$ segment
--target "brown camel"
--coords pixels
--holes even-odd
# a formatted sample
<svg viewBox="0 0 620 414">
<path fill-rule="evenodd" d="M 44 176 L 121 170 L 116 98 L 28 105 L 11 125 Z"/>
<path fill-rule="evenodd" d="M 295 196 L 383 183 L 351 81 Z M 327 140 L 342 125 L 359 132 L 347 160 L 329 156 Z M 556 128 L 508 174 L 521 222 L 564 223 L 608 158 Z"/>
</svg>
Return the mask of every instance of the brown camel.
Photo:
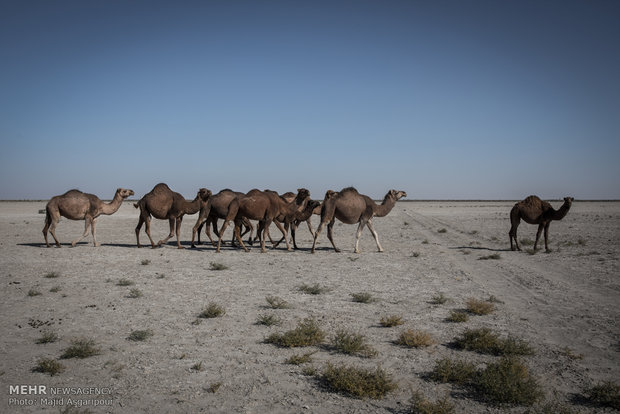
<svg viewBox="0 0 620 414">
<path fill-rule="evenodd" d="M 511 228 L 509 234 L 511 250 L 515 250 L 513 243 L 513 238 L 516 245 L 516 249 L 521 251 L 517 237 L 517 229 L 522 218 L 526 223 L 539 225 L 534 246 L 535 251 L 542 231 L 544 229 L 545 250 L 549 253 L 548 242 L 548 231 L 551 221 L 563 219 L 570 209 L 574 198 L 565 196 L 563 205 L 556 211 L 549 202 L 543 201 L 535 195 L 531 195 L 514 205 L 510 213 Z"/>
<path fill-rule="evenodd" d="M 219 233 L 217 229 L 217 223 L 218 219 L 225 219 L 228 214 L 230 204 L 237 196 L 245 194 L 239 192 L 235 192 L 229 189 L 225 189 L 210 198 L 208 203 L 200 210 L 200 214 L 193 229 L 191 248 L 195 248 L 194 242 L 196 234 L 198 234 L 198 244 L 200 244 L 200 233 L 203 226 L 205 226 L 205 232 L 214 247 L 218 244 L 211 237 L 209 226 L 212 225 L 215 234 L 219 239 Z M 248 232 L 253 233 L 253 226 L 250 221 L 244 218 L 243 223 L 245 230 L 242 234 L 242 236 Z"/>
<path fill-rule="evenodd" d="M 219 252 L 223 234 L 230 220 L 234 220 L 235 224 L 235 236 L 244 250 L 248 250 L 241 239 L 240 230 L 243 217 L 251 220 L 255 220 L 259 221 L 258 232 L 261 233 L 261 251 L 265 252 L 265 241 L 269 234 L 269 226 L 275 220 L 275 224 L 284 236 L 286 241 L 288 250 L 292 250 L 286 236 L 286 233 L 280 222 L 275 219 L 282 214 L 283 222 L 292 222 L 295 212 L 303 210 L 310 195 L 309 191 L 305 189 L 299 189 L 296 197 L 294 203 L 288 203 L 276 193 L 271 191 L 262 191 L 254 189 L 242 196 L 239 196 L 231 203 L 228 216 L 226 218 L 220 232 L 217 251 Z"/>
<path fill-rule="evenodd" d="M 404 191 L 390 190 L 386 195 L 381 205 L 377 205 L 374 201 L 367 196 L 358 193 L 355 188 L 349 187 L 337 193 L 329 190 L 326 194 L 321 213 L 321 222 L 315 234 L 312 253 L 314 253 L 316 243 L 320 233 L 327 222 L 328 237 L 336 252 L 341 251 L 335 246 L 332 235 L 332 229 L 336 218 L 347 224 L 352 224 L 359 223 L 356 236 L 355 253 L 360 253 L 358 246 L 362 231 L 366 224 L 374 237 L 379 252 L 383 251 L 375 231 L 372 224 L 372 218 L 386 216 L 393 208 L 397 200 L 408 195 Z"/>
<path fill-rule="evenodd" d="M 290 223 L 291 237 L 293 241 L 293 246 L 295 250 L 297 250 L 296 239 L 295 234 L 298 227 L 301 223 L 305 221 L 312 236 L 314 239 L 314 231 L 312 227 L 311 220 L 311 216 L 314 214 L 320 214 L 321 202 L 316 200 L 308 200 L 305 208 L 301 211 L 295 213 L 294 219 L 292 223 Z M 273 246 L 276 247 L 284 240 L 284 236 Z M 285 224 L 285 231 L 288 231 L 288 226 L 289 225 Z"/>
<path fill-rule="evenodd" d="M 88 235 L 88 228 L 91 227 L 94 246 L 100 245 L 96 240 L 96 219 L 100 214 L 110 215 L 116 212 L 120 207 L 124 199 L 135 194 L 132 190 L 119 188 L 116 192 L 111 203 L 107 204 L 103 202 L 96 196 L 92 194 L 84 193 L 78 190 L 71 190 L 62 195 L 53 197 L 46 205 L 46 214 L 45 225 L 43 229 L 46 246 L 50 247 L 47 236 L 48 228 L 54 239 L 57 247 L 61 246 L 55 234 L 55 229 L 57 224 L 62 216 L 72 220 L 85 220 L 85 229 L 83 235 L 72 242 L 72 247 Z"/>
<path fill-rule="evenodd" d="M 211 191 L 204 188 L 199 190 L 195 199 L 191 202 L 184 199 L 182 195 L 173 191 L 164 183 L 158 184 L 138 202 L 133 206 L 140 209 L 140 216 L 138 224 L 135 230 L 137 241 L 137 246 L 141 247 L 139 239 L 139 233 L 143 223 L 145 223 L 145 231 L 151 242 L 153 248 L 156 247 L 150 233 L 150 223 L 151 215 L 158 219 L 169 219 L 170 231 L 168 236 L 165 239 L 158 241 L 157 246 L 160 246 L 168 241 L 174 234 L 175 226 L 176 228 L 177 248 L 182 249 L 179 238 L 181 224 L 184 214 L 196 214 L 207 202 L 211 195 Z"/>
</svg>

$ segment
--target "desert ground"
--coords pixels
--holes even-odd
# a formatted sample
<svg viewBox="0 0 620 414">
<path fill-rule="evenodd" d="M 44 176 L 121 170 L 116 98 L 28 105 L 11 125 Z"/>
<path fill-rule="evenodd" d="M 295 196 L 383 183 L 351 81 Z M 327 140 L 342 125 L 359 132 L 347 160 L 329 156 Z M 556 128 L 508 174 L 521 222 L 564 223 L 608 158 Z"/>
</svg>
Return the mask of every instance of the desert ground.
<svg viewBox="0 0 620 414">
<path fill-rule="evenodd" d="M 79 412 L 144 413 L 162 412 L 321 413 L 403 413 L 409 410 L 413 389 L 433 401 L 447 395 L 458 413 L 523 413 L 553 402 L 576 412 L 614 412 L 609 408 L 594 407 L 581 397 L 585 389 L 601 382 L 620 380 L 620 202 L 574 202 L 567 217 L 550 225 L 550 252 L 509 251 L 509 212 L 514 202 L 433 202 L 399 201 L 388 216 L 373 220 L 385 252 L 379 254 L 369 230 L 363 230 L 360 254 L 353 254 L 356 226 L 336 223 L 333 236 L 342 253 L 333 252 L 324 230 L 316 254 L 310 254 L 311 237 L 304 223 L 298 230 L 299 251 L 288 252 L 282 246 L 262 254 L 256 244 L 248 254 L 227 244 L 218 255 L 210 244 L 190 250 L 191 230 L 198 215 L 186 216 L 181 230 L 183 250 L 176 249 L 174 237 L 163 247 L 151 249 L 143 230 L 140 241 L 149 247 L 137 248 L 134 231 L 139 215 L 131 202 L 125 202 L 116 214 L 98 218 L 97 237 L 102 246 L 95 249 L 90 236 L 73 249 L 69 243 L 83 232 L 83 223 L 62 219 L 56 231 L 63 248 L 45 248 L 42 235 L 45 202 L 0 202 L 1 319 L 0 324 L 0 412 L 70 412 L 66 395 L 62 406 L 40 401 L 40 397 L 63 398 L 49 395 L 51 387 L 88 388 L 103 395 L 71 395 L 72 399 L 86 402 Z M 483 328 L 525 340 L 536 352 L 521 358 L 546 394 L 536 407 L 497 406 L 473 397 L 456 385 L 431 381 L 426 377 L 441 357 L 468 360 L 482 367 L 500 357 L 456 349 L 449 344 L 467 328 Z M 399 387 L 381 399 L 355 398 L 326 389 L 311 371 L 321 372 L 328 362 L 386 370 Z M 307 318 L 313 318 L 327 334 L 324 345 L 301 348 L 282 348 L 264 341 L 270 334 L 288 331 Z M 339 328 L 362 334 L 377 353 L 371 358 L 341 354 L 328 345 Z M 464 309 L 469 298 L 486 300 L 492 297 L 496 311 L 458 323 L 445 321 L 451 310 Z M 393 343 L 407 329 L 420 329 L 430 334 L 435 344 L 421 348 L 408 348 Z M 91 338 L 100 353 L 87 358 L 59 358 L 76 338 Z M 66 369 L 55 376 L 31 371 L 42 357 L 58 360 Z M 48 395 L 10 395 L 11 385 L 45 385 Z M 204 320 L 197 316 L 210 302 L 222 306 L 225 315 Z M 153 220 L 152 233 L 156 242 L 168 233 L 168 222 Z M 290 303 L 290 309 L 268 309 L 266 298 L 274 295 Z M 404 324 L 388 329 L 378 322 L 389 314 L 401 316 Z M 535 239 L 536 226 L 521 223 L 518 239 Z M 287 364 L 288 357 L 313 352 L 312 361 L 301 365 Z M 274 327 L 257 324 L 258 316 L 277 315 L 282 322 Z M 127 339 L 134 330 L 150 330 L 153 335 L 142 342 Z M 298 288 L 305 284 L 326 288 L 321 294 L 306 294 Z M 354 293 L 369 293 L 375 300 L 369 303 L 353 302 Z M 40 344 L 36 342 L 45 332 L 57 334 L 55 342 Z M 448 300 L 442 304 L 431 303 L 440 293 Z M 212 263 L 227 266 L 224 270 L 212 270 Z M 118 286 L 124 278 L 134 285 Z M 104 405 L 92 406 L 96 398 Z M 273 237 L 280 232 L 272 225 Z M 10 398 L 21 398 L 20 406 Z M 320 218 L 313 216 L 315 229 Z"/>
</svg>

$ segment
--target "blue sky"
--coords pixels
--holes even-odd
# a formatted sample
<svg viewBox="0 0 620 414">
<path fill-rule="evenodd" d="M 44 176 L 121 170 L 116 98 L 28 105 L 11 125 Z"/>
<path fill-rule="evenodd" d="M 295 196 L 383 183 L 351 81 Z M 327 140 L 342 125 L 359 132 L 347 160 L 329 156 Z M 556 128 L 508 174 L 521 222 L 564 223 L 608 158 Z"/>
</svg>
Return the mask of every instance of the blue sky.
<svg viewBox="0 0 620 414">
<path fill-rule="evenodd" d="M 406 190 L 410 199 L 520 199 L 532 193 L 548 199 L 570 195 L 581 199 L 620 198 L 620 3 L 613 1 L 155 1 L 55 1 L 3 0 L 0 4 L 0 199 L 45 199 L 74 187 L 109 199 L 117 187 L 133 188 L 139 198 L 160 181 L 191 198 L 200 186 L 216 191 L 227 187 L 242 191 L 268 188 L 283 192 L 305 187 L 318 199 L 328 190 L 354 185 L 361 192 L 380 199 L 390 188 Z"/>
</svg>

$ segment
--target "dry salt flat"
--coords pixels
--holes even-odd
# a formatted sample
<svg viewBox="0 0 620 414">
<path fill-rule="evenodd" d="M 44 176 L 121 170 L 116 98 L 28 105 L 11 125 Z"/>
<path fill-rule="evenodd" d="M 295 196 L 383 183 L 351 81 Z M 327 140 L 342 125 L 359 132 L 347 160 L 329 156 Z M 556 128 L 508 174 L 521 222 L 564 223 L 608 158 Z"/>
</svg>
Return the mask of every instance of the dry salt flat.
<svg viewBox="0 0 620 414">
<path fill-rule="evenodd" d="M 198 215 L 184 217 L 182 232 L 183 251 L 176 248 L 174 240 L 159 249 L 136 248 L 134 230 L 139 212 L 127 201 L 116 214 L 98 218 L 97 235 L 102 246 L 94 249 L 90 238 L 71 249 L 69 242 L 83 232 L 83 223 L 62 219 L 57 230 L 63 248 L 45 248 L 43 241 L 44 202 L 0 202 L 0 273 L 1 277 L 0 366 L 0 412 L 100 412 L 383 413 L 408 412 L 413 389 L 432 401 L 448 395 L 457 412 L 523 413 L 532 407 L 491 405 L 471 396 L 458 386 L 430 381 L 427 376 L 441 357 L 469 360 L 481 367 L 499 358 L 457 349 L 449 344 L 467 328 L 484 328 L 526 340 L 536 353 L 521 358 L 546 394 L 542 405 L 552 401 L 578 412 L 614 412 L 589 405 L 581 397 L 585 389 L 601 382 L 620 380 L 620 202 L 575 202 L 564 220 L 550 224 L 551 253 L 509 252 L 509 212 L 514 202 L 399 202 L 388 216 L 373 220 L 385 252 L 378 253 L 370 233 L 364 230 L 360 254 L 352 253 L 356 226 L 334 225 L 335 242 L 344 252 L 334 253 L 324 231 L 315 254 L 310 253 L 312 239 L 304 224 L 298 230 L 299 251 L 289 252 L 281 248 L 262 254 L 256 246 L 248 254 L 228 245 L 217 255 L 209 244 L 190 250 L 191 229 Z M 381 399 L 358 399 L 329 391 L 309 371 L 321 372 L 328 362 L 386 370 L 399 387 Z M 377 353 L 373 358 L 344 355 L 325 345 L 291 349 L 264 343 L 269 335 L 290 330 L 305 318 L 313 318 L 326 333 L 326 345 L 340 328 L 363 335 Z M 103 395 L 77 395 L 86 405 L 79 411 L 65 404 L 53 406 L 38 395 L 18 395 L 24 404 L 34 401 L 35 406 L 9 404 L 11 386 L 20 384 L 99 390 Z M 495 312 L 460 323 L 445 322 L 452 310 L 464 309 L 469 298 L 484 299 L 495 299 Z M 394 344 L 402 330 L 420 329 L 430 334 L 435 344 L 414 350 Z M 87 358 L 59 358 L 76 338 L 91 339 L 100 353 Z M 53 376 L 31 371 L 43 357 L 58 360 L 65 370 Z M 223 307 L 224 315 L 205 320 L 197 316 L 211 302 Z M 401 315 L 404 325 L 390 328 L 381 327 L 379 320 L 388 315 Z M 167 234 L 169 223 L 153 220 L 152 231 L 155 241 Z M 292 306 L 287 309 L 268 309 L 267 296 L 281 297 Z M 288 357 L 312 352 L 312 362 L 297 366 L 286 363 Z M 534 239 L 536 227 L 521 223 L 519 239 Z M 282 320 L 279 326 L 259 325 L 256 320 L 271 314 Z M 142 342 L 129 340 L 132 331 L 148 330 L 152 335 Z M 57 341 L 40 345 L 36 341 L 47 331 L 56 334 Z M 353 293 L 369 293 L 375 301 L 359 303 L 352 300 Z M 303 285 L 325 288 L 316 296 L 299 291 Z M 448 301 L 434 305 L 431 299 L 441 293 Z M 227 268 L 214 271 L 212 263 Z"/>
</svg>

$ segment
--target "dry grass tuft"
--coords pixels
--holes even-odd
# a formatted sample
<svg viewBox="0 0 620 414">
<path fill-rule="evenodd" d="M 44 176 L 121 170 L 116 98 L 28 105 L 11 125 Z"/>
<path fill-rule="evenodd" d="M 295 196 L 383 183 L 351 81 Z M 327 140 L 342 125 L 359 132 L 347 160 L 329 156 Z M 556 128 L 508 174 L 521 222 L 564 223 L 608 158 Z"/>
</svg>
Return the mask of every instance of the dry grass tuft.
<svg viewBox="0 0 620 414">
<path fill-rule="evenodd" d="M 430 303 L 436 305 L 440 305 L 446 303 L 448 300 L 448 298 L 444 296 L 444 294 L 440 292 L 432 297 Z"/>
<path fill-rule="evenodd" d="M 133 330 L 127 338 L 127 340 L 134 341 L 144 341 L 152 336 L 153 336 L 153 334 L 152 330 L 148 329 L 144 330 Z"/>
<path fill-rule="evenodd" d="M 222 316 L 225 314 L 225 309 L 219 305 L 213 302 L 211 302 L 204 308 L 198 316 L 200 318 L 214 318 Z"/>
<path fill-rule="evenodd" d="M 60 277 L 60 273 L 55 271 L 50 271 L 52 272 L 48 272 L 43 276 L 46 278 L 56 278 Z"/>
<path fill-rule="evenodd" d="M 229 267 L 223 264 L 215 262 L 210 262 L 210 270 L 218 271 L 222 270 L 226 270 L 230 268 Z"/>
<path fill-rule="evenodd" d="M 116 284 L 118 286 L 130 286 L 136 284 L 132 281 L 127 279 L 121 278 L 123 279 L 119 279 Z"/>
<path fill-rule="evenodd" d="M 141 261 L 141 265 L 148 265 L 152 262 L 148 259 L 144 259 Z"/>
<path fill-rule="evenodd" d="M 258 316 L 256 324 L 259 325 L 272 326 L 281 324 L 281 318 L 276 315 L 270 314 L 268 315 L 258 315 Z"/>
<path fill-rule="evenodd" d="M 36 340 L 37 345 L 38 344 L 43 344 L 56 342 L 58 339 L 58 335 L 52 331 L 47 330 L 42 332 L 42 336 Z"/>
<path fill-rule="evenodd" d="M 329 289 L 325 287 L 322 287 L 317 283 L 311 286 L 304 283 L 298 287 L 299 291 L 304 293 L 314 295 L 318 295 L 329 291 Z"/>
<path fill-rule="evenodd" d="M 466 322 L 469 320 L 469 316 L 467 312 L 456 310 L 452 310 L 449 315 L 446 319 L 446 321 L 450 322 L 459 323 Z"/>
<path fill-rule="evenodd" d="M 535 352 L 526 341 L 512 337 L 501 339 L 498 334 L 494 333 L 489 329 L 484 328 L 478 329 L 466 329 L 461 337 L 455 338 L 453 345 L 460 349 L 474 351 L 479 353 L 495 355 L 531 355 Z"/>
<path fill-rule="evenodd" d="M 447 233 L 447 229 L 446 228 L 442 228 L 438 230 L 438 233 Z"/>
<path fill-rule="evenodd" d="M 361 292 L 359 293 L 352 293 L 351 295 L 353 302 L 362 303 L 368 304 L 367 303 L 375 302 L 376 300 L 372 295 L 371 293 L 365 292 Z"/>
<path fill-rule="evenodd" d="M 275 333 L 266 338 L 264 342 L 274 344 L 283 347 L 299 347 L 317 345 L 324 341 L 325 333 L 320 328 L 315 320 L 309 318 L 299 322 L 298 326 L 294 329 L 281 334 L 279 333 Z"/>
<path fill-rule="evenodd" d="M 394 342 L 399 345 L 411 348 L 417 348 L 426 347 L 431 345 L 435 343 L 435 341 L 430 334 L 424 331 L 418 330 L 409 329 L 402 332 L 398 339 Z"/>
<path fill-rule="evenodd" d="M 42 294 L 39 290 L 35 288 L 31 288 L 27 293 L 27 296 L 32 297 L 42 295 Z"/>
<path fill-rule="evenodd" d="M 214 382 L 216 383 L 211 383 L 207 389 L 207 391 L 211 393 L 215 393 L 218 391 L 222 384 L 221 382 Z"/>
<path fill-rule="evenodd" d="M 65 370 L 65 366 L 57 361 L 53 359 L 47 358 L 43 358 L 38 361 L 36 366 L 32 368 L 31 372 L 36 372 L 48 374 L 51 376 L 53 376 L 63 372 Z"/>
<path fill-rule="evenodd" d="M 454 361 L 448 358 L 444 358 L 437 361 L 433 370 L 430 375 L 430 378 L 435 381 L 445 383 L 452 383 L 460 385 L 464 385 L 470 383 L 476 371 L 475 365 L 472 363 L 464 361 Z"/>
<path fill-rule="evenodd" d="M 377 351 L 368 344 L 365 337 L 361 334 L 353 333 L 342 329 L 337 331 L 331 343 L 331 347 L 336 351 L 345 354 L 366 357 L 370 358 L 376 355 Z"/>
<path fill-rule="evenodd" d="M 134 289 L 131 289 L 127 297 L 130 298 L 138 298 L 143 296 L 142 292 L 138 289 L 136 288 L 132 288 Z"/>
<path fill-rule="evenodd" d="M 409 413 L 414 414 L 450 414 L 454 412 L 454 405 L 449 400 L 447 395 L 442 399 L 433 402 L 429 400 L 421 393 L 417 391 L 413 391 L 410 403 L 411 405 Z"/>
<path fill-rule="evenodd" d="M 497 253 L 489 255 L 479 257 L 478 260 L 497 260 L 501 259 L 501 258 L 500 254 Z"/>
<path fill-rule="evenodd" d="M 620 410 L 620 386 L 614 382 L 610 381 L 607 381 L 594 386 L 586 391 L 585 393 L 588 400 L 595 405 L 609 407 Z"/>
<path fill-rule="evenodd" d="M 392 327 L 401 325 L 404 323 L 401 316 L 397 315 L 389 315 L 391 316 L 386 316 L 381 318 L 380 322 L 381 326 L 386 327 Z"/>
<path fill-rule="evenodd" d="M 475 315 L 486 315 L 492 313 L 495 309 L 495 305 L 491 302 L 479 300 L 471 298 L 466 302 L 467 306 L 467 310 L 471 313 Z"/>
<path fill-rule="evenodd" d="M 80 338 L 71 341 L 71 346 L 65 350 L 61 357 L 62 359 L 77 358 L 83 359 L 89 357 L 100 354 L 100 350 L 95 345 L 94 340 L 86 338 Z"/>
<path fill-rule="evenodd" d="M 316 352 L 308 352 L 310 353 L 301 354 L 301 355 L 297 354 L 293 355 L 286 360 L 285 362 L 288 364 L 296 365 L 300 365 L 306 363 L 312 362 L 312 358 L 310 357 Z"/>
<path fill-rule="evenodd" d="M 502 405 L 532 405 L 543 397 L 543 392 L 540 386 L 537 382 L 529 373 L 528 369 L 522 362 L 515 358 L 503 358 L 497 362 L 488 364 L 486 368 L 477 372 L 473 384 L 473 388 L 479 397 L 493 404 Z"/>
<path fill-rule="evenodd" d="M 386 371 L 379 367 L 374 371 L 362 368 L 344 365 L 335 365 L 328 363 L 326 367 L 318 377 L 324 387 L 334 392 L 342 393 L 346 395 L 358 398 L 365 398 L 380 399 L 390 392 L 396 389 L 397 385 Z"/>
<path fill-rule="evenodd" d="M 267 296 L 265 299 L 267 303 L 269 308 L 276 309 L 287 309 L 291 308 L 291 305 L 285 300 L 279 297 L 275 296 Z"/>
</svg>

